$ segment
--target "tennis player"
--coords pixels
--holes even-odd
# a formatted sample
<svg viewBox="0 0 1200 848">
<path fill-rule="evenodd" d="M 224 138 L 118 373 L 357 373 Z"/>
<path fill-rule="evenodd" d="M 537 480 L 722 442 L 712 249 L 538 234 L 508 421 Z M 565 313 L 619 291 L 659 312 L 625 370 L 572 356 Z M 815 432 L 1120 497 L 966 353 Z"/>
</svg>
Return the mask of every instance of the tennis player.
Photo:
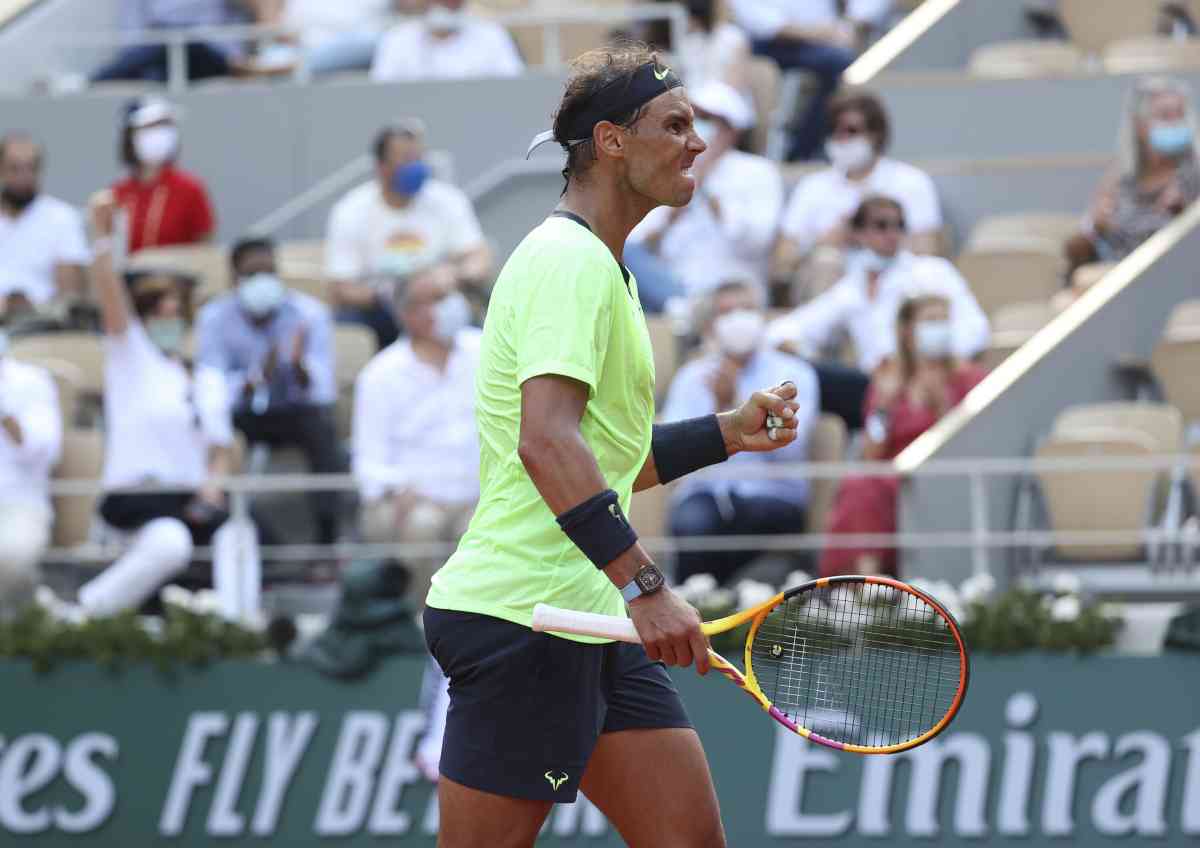
<svg viewBox="0 0 1200 848">
<path fill-rule="evenodd" d="M 795 387 L 788 383 L 759 392 L 735 411 L 655 427 L 652 348 L 634 279 L 621 263 L 626 236 L 650 210 L 661 205 L 684 207 L 697 189 L 691 166 L 706 147 L 693 128 L 693 111 L 677 76 L 641 44 L 593 51 L 576 60 L 552 129 L 533 142 L 555 141 L 567 150 L 566 186 L 560 207 L 516 248 L 495 285 L 484 329 L 475 388 L 481 454 L 481 500 L 456 553 L 434 577 L 424 618 L 429 647 L 450 680 L 450 701 L 441 760 L 439 846 L 446 848 L 525 848 L 532 845 L 553 803 L 574 801 L 580 788 L 634 848 L 718 848 L 726 843 L 705 754 L 663 664 L 709 669 L 698 613 L 670 590 L 625 516 L 633 491 L 658 485 L 744 450 L 772 450 L 795 439 Z M 535 633 L 530 628 L 532 609 L 538 603 L 632 618 L 645 646 Z"/>
</svg>

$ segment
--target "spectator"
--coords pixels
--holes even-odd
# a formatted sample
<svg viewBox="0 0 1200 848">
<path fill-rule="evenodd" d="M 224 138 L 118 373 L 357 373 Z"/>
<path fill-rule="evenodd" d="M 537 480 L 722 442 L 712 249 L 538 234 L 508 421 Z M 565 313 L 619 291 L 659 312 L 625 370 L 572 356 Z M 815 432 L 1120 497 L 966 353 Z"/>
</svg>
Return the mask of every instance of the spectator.
<svg viewBox="0 0 1200 848">
<path fill-rule="evenodd" d="M 950 316 L 952 307 L 944 298 L 923 296 L 904 300 L 898 312 L 896 329 L 898 356 L 875 374 L 867 397 L 864 459 L 870 461 L 891 460 L 958 403 L 984 376 L 982 369 L 954 357 Z M 847 477 L 840 486 L 829 519 L 829 534 L 895 534 L 899 479 L 895 477 Z M 852 573 L 896 575 L 896 549 L 885 546 L 872 548 L 828 547 L 820 561 L 821 576 Z"/>
<path fill-rule="evenodd" d="M 253 444 L 299 447 L 314 474 L 344 473 L 348 467 L 337 440 L 334 412 L 336 397 L 332 316 L 325 305 L 310 296 L 287 289 L 278 276 L 272 241 L 246 238 L 232 247 L 231 260 L 235 290 L 211 301 L 201 310 L 197 324 L 197 354 L 199 363 L 223 375 L 233 402 L 235 427 Z M 335 492 L 314 491 L 309 498 L 315 519 L 318 545 L 337 542 L 342 498 Z"/>
<path fill-rule="evenodd" d="M 910 228 L 906 246 L 917 254 L 934 254 L 939 247 L 943 222 L 935 186 L 927 174 L 910 165 L 884 156 L 891 139 L 890 121 L 881 101 L 868 91 L 849 91 L 837 96 L 830 104 L 831 135 L 825 146 L 833 167 L 807 176 L 795 188 L 783 216 L 776 264 L 788 275 L 794 274 L 804 261 L 796 301 L 818 294 L 844 272 L 845 249 L 852 246 L 847 221 L 866 195 L 882 194 L 899 200 Z"/>
<path fill-rule="evenodd" d="M 412 118 L 383 129 L 374 140 L 373 151 L 377 165 L 375 179 L 352 190 L 337 203 L 330 214 L 326 244 L 326 267 L 339 320 L 367 325 L 375 332 L 380 349 L 392 343 L 398 334 L 387 284 L 436 262 L 451 262 L 461 285 L 483 287 L 492 272 L 492 257 L 471 203 L 460 189 L 433 177 L 426 159 L 424 124 Z"/>
<path fill-rule="evenodd" d="M 217 27 L 248 23 L 250 19 L 248 3 L 237 0 L 121 0 L 118 27 L 124 32 L 135 35 L 147 30 L 176 30 L 197 27 Z M 135 80 L 164 82 L 168 79 L 169 57 L 165 44 L 134 44 L 122 49 L 114 59 L 92 75 L 93 82 L 116 80 Z M 186 44 L 188 76 L 191 80 L 227 76 L 239 68 L 242 61 L 242 45 L 236 41 L 207 42 L 191 41 Z"/>
<path fill-rule="evenodd" d="M 773 59 L 784 70 L 804 70 L 816 76 L 818 88 L 796 129 L 788 155 L 789 160 L 815 159 L 821 151 L 820 144 L 826 133 L 826 109 L 828 101 L 838 87 L 842 73 L 853 61 L 865 34 L 864 25 L 886 16 L 889 0 L 846 0 L 847 16 L 839 17 L 837 0 L 729 0 L 733 19 L 750 35 L 753 53 Z"/>
<path fill-rule="evenodd" d="M 1197 121 L 1188 86 L 1179 80 L 1164 76 L 1140 79 L 1129 98 L 1118 139 L 1119 158 L 1117 170 L 1105 178 L 1084 221 L 1082 232 L 1068 241 L 1066 251 L 1071 268 L 1091 261 L 1120 261 L 1200 196 L 1200 173 L 1196 132 Z"/>
<path fill-rule="evenodd" d="M 41 191 L 41 179 L 44 160 L 42 148 L 31 136 L 19 132 L 0 137 L 0 261 L 4 269 L 0 282 L 0 311 L 10 318 L 34 307 L 44 307 L 55 299 L 84 297 L 85 293 L 84 267 L 90 260 L 82 218 L 72 206 Z"/>
<path fill-rule="evenodd" d="M 749 83 L 746 65 L 750 55 L 750 42 L 744 31 L 729 21 L 718 20 L 718 0 L 687 0 L 688 26 L 678 45 L 671 42 L 671 30 L 668 22 L 655 22 L 647 27 L 647 41 L 666 49 L 674 56 L 680 76 L 690 89 L 696 89 L 711 80 L 725 82 L 743 91 L 747 90 Z M 663 3 L 675 0 L 658 0 Z"/>
<path fill-rule="evenodd" d="M 175 106 L 159 97 L 145 97 L 133 101 L 126 107 L 119 148 L 120 159 L 129 169 L 129 176 L 111 188 L 127 217 L 128 235 L 128 251 L 132 253 L 146 248 L 206 242 L 215 230 L 215 219 L 205 186 L 200 179 L 175 164 L 180 151 L 180 137 Z"/>
<path fill-rule="evenodd" d="M 899 201 L 875 194 L 862 202 L 850 220 L 850 236 L 860 247 L 852 256 L 848 272 L 829 290 L 774 322 L 767 333 L 772 343 L 801 356 L 819 357 L 847 335 L 857 354 L 858 375 L 824 365 L 817 366 L 822 384 L 823 407 L 842 416 L 852 430 L 858 428 L 867 379 L 895 350 L 894 320 L 901 301 L 915 293 L 938 294 L 951 304 L 951 342 L 953 353 L 964 360 L 977 355 L 988 345 L 989 323 L 966 282 L 950 262 L 940 257 L 919 257 L 901 248 L 906 232 L 906 215 Z"/>
<path fill-rule="evenodd" d="M 261 24 L 288 27 L 291 32 L 278 38 L 264 53 L 279 63 L 286 58 L 290 64 L 298 64 L 308 74 L 317 75 L 346 71 L 364 71 L 369 69 L 389 16 L 391 3 L 387 0 L 257 0 L 257 18 Z"/>
<path fill-rule="evenodd" d="M 190 317 L 190 288 L 172 277 L 151 273 L 131 276 L 127 286 L 117 277 L 112 263 L 115 201 L 109 192 L 92 201 L 93 228 L 98 237 L 92 269 L 106 340 L 104 395 L 106 450 L 103 477 L 105 492 L 98 511 L 107 526 L 132 534 L 131 546 L 118 560 L 79 589 L 79 604 L 89 616 L 106 616 L 137 607 L 153 595 L 159 587 L 186 568 L 195 545 L 208 545 L 227 517 L 225 494 L 217 480 L 229 473 L 233 437 L 228 396 L 220 373 L 204 365 L 193 368 L 181 355 Z M 176 489 L 169 493 L 140 493 L 129 489 L 147 483 Z"/>
<path fill-rule="evenodd" d="M 692 171 L 698 184 L 695 197 L 686 207 L 654 209 L 633 232 L 625 251 L 625 260 L 637 278 L 641 303 L 648 312 L 660 312 L 670 296 L 704 294 L 716 288 L 723 280 L 736 278 L 750 281 L 765 293 L 771 248 L 783 202 L 783 182 L 776 165 L 765 158 L 735 150 L 739 134 L 754 125 L 754 110 L 736 90 L 724 82 L 713 80 L 694 90 L 691 100 L 695 113 L 695 129 L 709 147 L 696 160 Z"/>
<path fill-rule="evenodd" d="M 14 360 L 6 355 L 7 335 L 0 328 L 0 618 L 27 601 L 38 582 L 38 562 L 49 544 L 53 515 L 48 489 L 50 474 L 60 455 L 62 436 L 62 419 L 55 386 L 49 374 L 40 368 Z"/>
<path fill-rule="evenodd" d="M 353 469 L 361 491 L 363 538 L 378 544 L 456 542 L 465 530 L 479 496 L 478 449 L 474 412 L 474 388 L 480 333 L 468 324 L 471 310 L 465 297 L 457 290 L 453 270 L 441 264 L 415 274 L 397 291 L 397 314 L 408 336 L 380 352 L 361 372 L 356 382 L 353 424 Z M 409 595 L 421 605 L 434 572 L 446 560 L 446 556 L 406 557 L 411 573 Z"/>
<path fill-rule="evenodd" d="M 747 396 L 759 387 L 776 385 L 789 380 L 796 384 L 799 422 L 795 442 L 775 452 L 738 454 L 729 463 L 744 469 L 745 477 L 737 480 L 695 478 L 682 484 L 670 509 L 670 532 L 676 537 L 804 532 L 809 489 L 807 479 L 760 479 L 757 471 L 777 462 L 801 462 L 808 458 L 809 434 L 819 412 L 817 379 L 813 371 L 803 360 L 762 345 L 765 320 L 761 288 L 744 282 L 728 282 L 715 289 L 711 301 L 712 319 L 706 328 L 713 350 L 683 367 L 673 379 L 660 417 L 665 421 L 683 420 L 731 408 L 739 397 Z M 679 582 L 696 573 L 711 573 L 722 583 L 758 554 L 755 550 L 712 552 L 683 552 L 678 555 L 675 578 Z"/>
<path fill-rule="evenodd" d="M 524 64 L 510 34 L 499 24 L 482 18 L 467 11 L 465 0 L 432 0 L 421 18 L 400 23 L 385 34 L 379 44 L 371 69 L 371 78 L 382 83 L 424 79 L 451 79 L 518 76 L 524 71 Z"/>
</svg>

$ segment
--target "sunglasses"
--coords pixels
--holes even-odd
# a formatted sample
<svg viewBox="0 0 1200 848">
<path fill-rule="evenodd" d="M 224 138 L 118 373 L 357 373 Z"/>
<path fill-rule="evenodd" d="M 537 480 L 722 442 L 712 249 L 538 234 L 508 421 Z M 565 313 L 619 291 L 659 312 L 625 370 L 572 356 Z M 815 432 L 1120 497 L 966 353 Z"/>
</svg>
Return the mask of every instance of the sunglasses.
<svg viewBox="0 0 1200 848">
<path fill-rule="evenodd" d="M 901 220 L 892 219 L 888 220 L 875 219 L 865 222 L 863 229 L 878 232 L 887 232 L 892 231 L 903 232 L 906 228 L 905 223 Z"/>
</svg>

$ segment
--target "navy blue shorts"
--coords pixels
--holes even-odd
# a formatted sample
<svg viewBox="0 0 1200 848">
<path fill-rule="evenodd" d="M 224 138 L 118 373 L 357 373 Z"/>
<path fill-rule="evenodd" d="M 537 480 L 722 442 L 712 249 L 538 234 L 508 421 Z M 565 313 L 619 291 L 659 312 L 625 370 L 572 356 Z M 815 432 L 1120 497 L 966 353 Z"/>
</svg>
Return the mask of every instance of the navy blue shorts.
<svg viewBox="0 0 1200 848">
<path fill-rule="evenodd" d="M 427 607 L 424 613 L 425 634 L 430 651 L 449 679 L 450 700 L 439 771 L 451 780 L 472 788 L 508 797 L 568 803 L 575 800 L 582 776 L 600 734 L 633 729 L 686 728 L 693 727 L 664 664 L 650 661 L 640 644 L 586 644 L 543 633 L 494 617 Z"/>
</svg>

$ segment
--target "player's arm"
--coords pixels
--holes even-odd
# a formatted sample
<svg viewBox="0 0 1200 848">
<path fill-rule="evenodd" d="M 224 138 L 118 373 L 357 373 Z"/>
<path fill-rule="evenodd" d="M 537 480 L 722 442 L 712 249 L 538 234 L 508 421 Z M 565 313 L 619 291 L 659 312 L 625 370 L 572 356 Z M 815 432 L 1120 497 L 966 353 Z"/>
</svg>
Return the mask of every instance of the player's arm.
<svg viewBox="0 0 1200 848">
<path fill-rule="evenodd" d="M 655 425 L 651 451 L 634 484 L 634 490 L 638 491 L 671 481 L 704 467 L 718 463 L 742 451 L 772 451 L 790 444 L 796 438 L 797 418 L 797 386 L 789 381 L 770 389 L 756 392 L 735 410 L 671 423 Z"/>
<path fill-rule="evenodd" d="M 619 589 L 630 583 L 640 568 L 653 562 L 635 536 L 609 495 L 609 486 L 579 428 L 588 398 L 588 387 L 581 382 L 554 374 L 531 377 L 522 384 L 522 408 L 518 454 L 530 478 L 568 536 Z M 629 604 L 630 615 L 652 660 L 661 660 L 670 665 L 688 666 L 694 662 L 701 675 L 708 671 L 707 641 L 700 630 L 700 615 L 666 586 L 654 593 L 637 598 Z"/>
</svg>

